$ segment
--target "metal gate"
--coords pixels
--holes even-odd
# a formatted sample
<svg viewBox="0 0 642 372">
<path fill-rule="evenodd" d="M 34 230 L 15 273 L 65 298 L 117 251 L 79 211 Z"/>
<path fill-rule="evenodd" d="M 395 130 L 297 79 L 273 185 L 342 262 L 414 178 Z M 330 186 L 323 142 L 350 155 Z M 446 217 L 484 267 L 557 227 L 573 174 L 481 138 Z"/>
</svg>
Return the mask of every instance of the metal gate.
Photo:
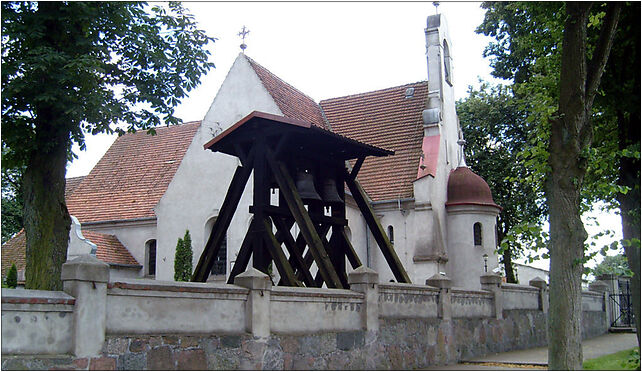
<svg viewBox="0 0 642 372">
<path fill-rule="evenodd" d="M 609 294 L 611 309 L 613 309 L 611 327 L 634 327 L 634 317 L 632 303 L 632 298 L 629 286 L 629 281 L 622 282 L 619 284 L 625 284 L 620 286 L 620 294 Z"/>
</svg>

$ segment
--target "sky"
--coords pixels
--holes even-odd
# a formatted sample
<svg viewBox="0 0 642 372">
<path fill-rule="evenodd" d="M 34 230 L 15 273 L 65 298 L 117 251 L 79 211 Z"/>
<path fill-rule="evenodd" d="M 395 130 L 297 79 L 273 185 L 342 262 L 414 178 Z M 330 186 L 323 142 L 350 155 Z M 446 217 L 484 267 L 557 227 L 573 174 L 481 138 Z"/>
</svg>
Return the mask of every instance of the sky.
<svg viewBox="0 0 642 372">
<path fill-rule="evenodd" d="M 324 99 L 365 92 L 420 81 L 427 79 L 427 66 L 425 54 L 425 36 L 426 18 L 437 11 L 432 2 L 410 2 L 366 3 L 362 2 L 300 3 L 283 2 L 275 3 L 230 3 L 186 2 L 186 6 L 209 36 L 218 38 L 210 48 L 212 61 L 216 66 L 176 109 L 176 115 L 185 121 L 199 120 L 203 118 L 240 49 L 241 39 L 238 35 L 244 25 L 249 31 L 245 40 L 247 45 L 246 54 L 278 76 L 317 101 Z M 441 2 L 438 10 L 447 20 L 451 41 L 451 54 L 453 58 L 453 75 L 456 99 L 467 97 L 468 86 L 478 86 L 480 78 L 495 83 L 502 82 L 491 77 L 489 61 L 482 56 L 484 48 L 492 39 L 475 33 L 475 29 L 483 20 L 484 13 L 478 2 Z M 67 166 L 67 177 L 86 176 L 115 140 L 115 135 L 97 135 L 86 137 L 87 151 L 73 149 L 79 157 Z M 602 225 L 618 231 L 619 216 L 599 214 Z M 548 261 L 538 261 L 535 266 L 548 269 Z"/>
</svg>

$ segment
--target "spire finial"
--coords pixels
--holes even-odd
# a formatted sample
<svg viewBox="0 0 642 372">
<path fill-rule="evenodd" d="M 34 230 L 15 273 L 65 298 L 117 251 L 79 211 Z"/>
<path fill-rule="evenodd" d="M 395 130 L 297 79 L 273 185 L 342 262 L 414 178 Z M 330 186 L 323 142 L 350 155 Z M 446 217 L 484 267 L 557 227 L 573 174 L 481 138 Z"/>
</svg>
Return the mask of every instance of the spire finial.
<svg viewBox="0 0 642 372">
<path fill-rule="evenodd" d="M 459 162 L 458 167 L 467 167 L 465 160 L 464 149 L 466 142 L 464 139 L 459 139 L 457 142 L 457 143 L 460 147 L 459 152 Z"/>
<path fill-rule="evenodd" d="M 433 1 L 433 6 L 434 4 L 435 8 L 436 13 L 434 14 L 439 14 L 438 9 L 438 8 L 440 4 L 440 2 L 438 1 Z"/>
<path fill-rule="evenodd" d="M 242 29 L 238 34 L 242 39 L 242 43 L 240 46 L 241 49 L 244 54 L 244 50 L 248 47 L 247 46 L 245 43 L 245 39 L 246 35 L 250 33 L 250 31 L 248 28 L 247 30 L 245 24 Z"/>
</svg>

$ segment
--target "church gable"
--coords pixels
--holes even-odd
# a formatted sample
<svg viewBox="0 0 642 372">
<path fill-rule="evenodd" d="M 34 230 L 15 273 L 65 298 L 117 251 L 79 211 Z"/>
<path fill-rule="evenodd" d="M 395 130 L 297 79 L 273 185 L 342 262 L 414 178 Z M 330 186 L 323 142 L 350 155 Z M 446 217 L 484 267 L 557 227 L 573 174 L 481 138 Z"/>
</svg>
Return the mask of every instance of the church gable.
<svg viewBox="0 0 642 372">
<path fill-rule="evenodd" d="M 371 92 L 324 100 L 319 103 L 333 131 L 360 141 L 396 151 L 394 156 L 366 159 L 358 177 L 360 182 L 373 201 L 387 200 L 413 197 L 413 182 L 416 177 L 420 159 L 423 134 L 422 112 L 425 107 L 428 95 L 428 86 L 426 81 Z"/>
<path fill-rule="evenodd" d="M 67 205 L 70 214 L 76 216 L 81 223 L 92 222 L 126 220 L 155 217 L 153 208 L 164 194 L 201 122 L 191 122 L 180 125 L 156 128 L 156 135 L 150 135 L 143 131 L 127 134 L 118 138 L 88 175 L 84 178 L 67 199 Z"/>
</svg>

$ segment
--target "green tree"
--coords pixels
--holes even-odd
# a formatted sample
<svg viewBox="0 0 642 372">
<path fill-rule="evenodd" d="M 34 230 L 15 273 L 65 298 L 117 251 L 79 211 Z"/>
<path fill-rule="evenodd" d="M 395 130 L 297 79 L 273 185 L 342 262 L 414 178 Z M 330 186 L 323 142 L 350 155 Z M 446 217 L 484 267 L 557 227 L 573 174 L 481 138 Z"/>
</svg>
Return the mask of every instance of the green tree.
<svg viewBox="0 0 642 372">
<path fill-rule="evenodd" d="M 532 225 L 540 226 L 546 211 L 543 202 L 543 193 L 535 187 L 531 181 L 536 175 L 519 154 L 528 139 L 528 135 L 533 125 L 527 121 L 527 112 L 521 109 L 519 101 L 515 98 L 507 86 L 490 87 L 487 83 L 483 83 L 479 90 L 471 90 L 468 97 L 457 102 L 457 110 L 460 123 L 466 141 L 465 154 L 472 170 L 486 180 L 493 194 L 494 201 L 502 207 L 497 223 L 499 248 L 508 283 L 517 283 L 512 264 L 512 260 L 521 256 L 528 247 L 524 245 L 533 242 Z M 517 235 L 521 239 L 513 239 Z"/>
<path fill-rule="evenodd" d="M 23 228 L 23 205 L 22 190 L 21 186 L 22 182 L 22 168 L 15 169 L 3 169 L 1 179 L 2 189 L 1 212 L 2 245 Z"/>
<path fill-rule="evenodd" d="M 61 267 L 66 257 L 70 219 L 64 199 L 66 162 L 70 158 L 72 142 L 84 149 L 84 133 L 116 132 L 120 134 L 142 128 L 153 134 L 154 125 L 180 123 L 174 115 L 174 108 L 188 92 L 199 83 L 199 78 L 212 67 L 206 47 L 213 39 L 198 29 L 193 17 L 177 2 L 152 6 L 136 2 L 1 2 L 2 20 L 2 164 L 8 168 L 25 167 L 23 178 L 23 213 L 27 244 L 26 253 L 26 288 L 58 290 L 63 288 L 60 278 Z"/>
<path fill-rule="evenodd" d="M 188 229 L 183 238 L 179 238 L 177 242 L 174 265 L 174 280 L 179 281 L 190 281 L 192 273 L 193 266 L 192 262 L 193 256 L 191 237 Z"/>
<path fill-rule="evenodd" d="M 6 281 L 7 287 L 10 288 L 16 288 L 17 286 L 17 268 L 15 264 L 14 262 L 7 273 Z"/>
<path fill-rule="evenodd" d="M 598 277 L 605 274 L 611 274 L 621 276 L 626 275 L 630 275 L 630 271 L 627 259 L 623 254 L 619 254 L 614 256 L 604 256 L 603 260 L 593 269 L 593 273 L 595 277 Z"/>
<path fill-rule="evenodd" d="M 488 10 L 479 31 L 495 37 L 496 41 L 487 48 L 486 54 L 494 56 L 493 65 L 498 76 L 514 79 L 515 91 L 532 105 L 532 120 L 540 125 L 535 134 L 538 139 L 529 150 L 534 157 L 543 160 L 541 170 L 549 215 L 550 232 L 549 249 L 551 261 L 550 273 L 549 348 L 549 367 L 553 369 L 580 369 L 582 360 L 581 339 L 581 279 L 583 268 L 585 242 L 587 235 L 581 220 L 583 183 L 590 159 L 594 129 L 593 116 L 593 105 L 612 45 L 622 3 L 612 3 L 593 6 L 589 3 L 483 3 Z"/>
</svg>

